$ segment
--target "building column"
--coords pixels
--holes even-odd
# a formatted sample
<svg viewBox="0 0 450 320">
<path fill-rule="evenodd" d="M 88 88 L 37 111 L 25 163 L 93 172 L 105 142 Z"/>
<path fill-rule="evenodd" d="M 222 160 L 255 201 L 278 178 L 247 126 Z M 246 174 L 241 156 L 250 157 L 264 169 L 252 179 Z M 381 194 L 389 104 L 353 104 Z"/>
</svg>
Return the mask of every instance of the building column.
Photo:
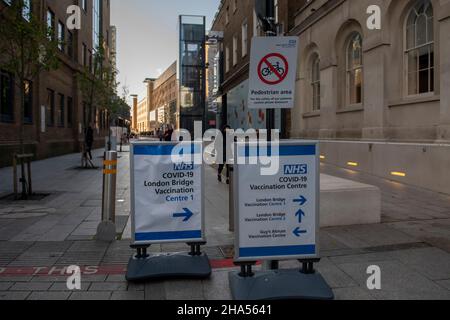
<svg viewBox="0 0 450 320">
<path fill-rule="evenodd" d="M 362 132 L 362 140 L 385 140 L 386 111 L 385 98 L 386 93 L 385 86 L 386 75 L 385 70 L 385 52 L 387 47 L 384 45 L 378 45 L 369 50 L 364 53 L 364 82 L 363 86 L 364 118 L 364 122 Z"/>
<path fill-rule="evenodd" d="M 440 42 L 440 122 L 438 128 L 438 142 L 450 142 L 450 31 L 450 16 L 439 21 L 440 35 L 439 44 Z"/>
<path fill-rule="evenodd" d="M 321 108 L 320 113 L 321 117 L 321 122 L 319 134 L 319 139 L 335 139 L 336 137 L 337 117 L 336 113 L 337 109 L 337 104 L 338 100 L 337 95 L 337 79 L 338 69 L 336 65 L 330 65 L 324 68 L 321 67 L 320 77 L 321 93 Z"/>
</svg>

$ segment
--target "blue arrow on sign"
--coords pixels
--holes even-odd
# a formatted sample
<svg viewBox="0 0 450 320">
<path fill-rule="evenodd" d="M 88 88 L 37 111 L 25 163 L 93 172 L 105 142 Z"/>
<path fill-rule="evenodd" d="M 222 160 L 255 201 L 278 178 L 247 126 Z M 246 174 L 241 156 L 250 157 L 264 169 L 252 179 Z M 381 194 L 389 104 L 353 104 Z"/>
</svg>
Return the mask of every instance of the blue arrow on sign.
<svg viewBox="0 0 450 320">
<path fill-rule="evenodd" d="M 184 212 L 182 213 L 174 213 L 173 216 L 175 218 L 184 218 L 183 222 L 187 222 L 194 214 L 192 211 L 186 208 L 183 208 Z"/>
<path fill-rule="evenodd" d="M 302 218 L 306 216 L 305 212 L 304 211 L 300 209 L 296 214 L 296 218 L 297 217 L 299 218 L 299 222 L 301 225 L 302 221 Z"/>
<path fill-rule="evenodd" d="M 300 237 L 302 234 L 306 234 L 308 232 L 305 230 L 301 230 L 299 227 L 297 228 L 293 231 L 293 233 L 296 237 Z"/>
<path fill-rule="evenodd" d="M 307 201 L 307 199 L 303 196 L 302 196 L 298 199 L 294 199 L 294 203 L 300 203 L 300 206 L 303 206 Z"/>
</svg>

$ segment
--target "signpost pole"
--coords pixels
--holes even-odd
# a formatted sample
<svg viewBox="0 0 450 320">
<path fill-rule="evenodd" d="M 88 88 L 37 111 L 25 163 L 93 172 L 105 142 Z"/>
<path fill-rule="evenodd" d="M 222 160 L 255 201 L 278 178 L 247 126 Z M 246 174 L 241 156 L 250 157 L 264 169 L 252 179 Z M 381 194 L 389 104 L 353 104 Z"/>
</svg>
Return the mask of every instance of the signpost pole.
<svg viewBox="0 0 450 320">
<path fill-rule="evenodd" d="M 266 14 L 266 19 L 269 21 L 267 30 L 265 30 L 266 37 L 273 37 L 277 36 L 277 32 L 275 22 L 275 5 L 273 0 L 264 0 L 267 1 L 266 8 L 267 13 Z M 275 109 L 267 109 L 267 138 L 269 143 L 271 143 L 273 139 L 272 132 L 275 128 Z M 279 270 L 279 261 L 271 260 L 273 261 L 265 261 L 263 264 L 263 269 L 268 270 Z"/>
</svg>

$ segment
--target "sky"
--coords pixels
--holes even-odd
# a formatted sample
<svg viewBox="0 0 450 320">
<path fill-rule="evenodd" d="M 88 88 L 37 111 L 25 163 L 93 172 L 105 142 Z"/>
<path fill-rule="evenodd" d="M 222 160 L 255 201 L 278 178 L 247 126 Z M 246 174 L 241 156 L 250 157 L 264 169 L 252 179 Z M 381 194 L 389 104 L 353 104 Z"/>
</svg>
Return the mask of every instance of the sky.
<svg viewBox="0 0 450 320">
<path fill-rule="evenodd" d="M 124 84 L 128 89 L 130 94 L 138 94 L 140 100 L 145 93 L 145 86 L 143 82 L 145 78 L 156 78 L 178 58 L 178 34 L 177 23 L 179 14 L 206 15 L 206 30 L 210 29 L 212 21 L 220 4 L 220 0 L 111 0 L 111 25 L 117 26 L 117 66 L 119 71 L 118 80 L 120 82 L 119 89 L 121 95 Z"/>
</svg>

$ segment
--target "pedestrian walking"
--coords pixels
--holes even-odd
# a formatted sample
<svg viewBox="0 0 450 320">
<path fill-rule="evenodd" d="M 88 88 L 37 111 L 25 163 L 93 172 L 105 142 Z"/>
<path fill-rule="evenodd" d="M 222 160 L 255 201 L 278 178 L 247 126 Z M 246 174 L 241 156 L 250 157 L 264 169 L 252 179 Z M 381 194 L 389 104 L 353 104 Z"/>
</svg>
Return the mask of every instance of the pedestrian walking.
<svg viewBox="0 0 450 320">
<path fill-rule="evenodd" d="M 172 127 L 172 126 L 169 125 L 167 130 L 165 134 L 164 135 L 164 141 L 169 142 L 173 141 L 172 140 L 172 136 L 174 131 Z"/>
<path fill-rule="evenodd" d="M 222 148 L 222 160 L 218 167 L 218 181 L 222 183 L 222 174 L 225 167 L 226 167 L 226 183 L 229 184 L 230 182 L 230 168 L 228 162 L 227 155 L 228 151 L 227 144 L 227 139 L 228 131 L 232 128 L 228 125 L 225 125 L 222 130 L 223 143 L 222 146 L 216 146 L 216 154 L 220 154 L 220 151 L 219 153 L 217 152 L 218 148 Z"/>
<path fill-rule="evenodd" d="M 92 153 L 92 148 L 94 140 L 94 133 L 93 129 L 91 125 L 90 124 L 86 130 L 85 136 L 86 152 L 90 160 L 93 160 Z"/>
</svg>

